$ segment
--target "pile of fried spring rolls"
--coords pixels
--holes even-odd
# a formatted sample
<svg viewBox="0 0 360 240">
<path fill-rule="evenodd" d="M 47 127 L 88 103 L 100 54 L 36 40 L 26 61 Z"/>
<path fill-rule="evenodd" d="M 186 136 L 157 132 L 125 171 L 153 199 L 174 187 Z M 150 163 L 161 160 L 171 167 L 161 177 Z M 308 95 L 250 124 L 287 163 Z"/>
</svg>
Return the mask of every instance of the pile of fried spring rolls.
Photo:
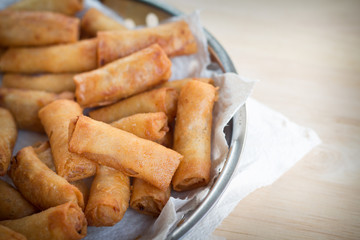
<svg viewBox="0 0 360 240">
<path fill-rule="evenodd" d="M 217 89 L 210 78 L 190 78 L 169 82 L 171 75 L 171 57 L 197 53 L 196 41 L 186 21 L 169 22 L 152 28 L 131 30 L 95 9 L 89 9 L 80 20 L 73 15 L 83 8 L 83 0 L 22 0 L 0 11 L 0 71 L 4 74 L 0 91 L 0 176 L 9 175 L 11 182 L 0 179 L 0 235 L 10 239 L 80 239 L 86 236 L 88 226 L 113 226 L 121 220 L 129 206 L 138 212 L 156 217 L 160 214 L 171 195 L 171 190 L 185 191 L 207 185 L 210 177 L 210 147 L 213 104 L 217 97 Z M 13 156 L 13 149 L 18 137 L 18 129 L 46 134 L 49 140 L 24 147 Z M 88 116 L 83 115 L 84 108 L 90 108 Z"/>
</svg>

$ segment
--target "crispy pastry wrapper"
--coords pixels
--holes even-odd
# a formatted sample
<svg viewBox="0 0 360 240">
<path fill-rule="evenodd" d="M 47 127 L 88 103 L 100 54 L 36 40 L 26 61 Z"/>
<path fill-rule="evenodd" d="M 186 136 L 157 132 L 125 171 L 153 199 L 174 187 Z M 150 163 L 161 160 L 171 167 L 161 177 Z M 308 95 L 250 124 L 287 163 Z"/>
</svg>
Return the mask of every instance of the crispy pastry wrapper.
<svg viewBox="0 0 360 240">
<path fill-rule="evenodd" d="M 112 103 L 118 100 L 147 90 L 160 83 L 168 80 L 171 75 L 171 62 L 159 45 L 155 44 L 137 52 L 108 64 L 101 68 L 88 72 L 80 74 L 74 76 L 74 80 L 76 85 L 76 89 L 75 93 L 77 101 L 81 106 L 90 107 L 105 105 Z"/>
<path fill-rule="evenodd" d="M 51 151 L 50 145 L 48 141 L 44 141 L 46 142 L 38 142 L 36 143 L 32 146 L 38 158 L 50 169 L 55 172 L 56 172 L 56 170 Z M 69 183 L 73 185 L 79 189 L 83 196 L 85 205 L 86 205 L 89 195 L 90 191 L 91 179 L 87 178 L 83 179 L 82 179 L 75 181 Z"/>
<path fill-rule="evenodd" d="M 134 209 L 140 213 L 155 216 L 155 217 L 159 215 L 170 197 L 171 190 L 169 186 L 165 191 L 161 190 L 146 182 L 136 177 L 133 181 L 131 196 L 130 201 L 130 206 Z"/>
<path fill-rule="evenodd" d="M 114 168 L 121 171 L 127 175 L 140 178 L 165 191 L 170 183 L 172 177 L 181 160 L 182 156 L 178 153 L 161 145 L 148 140 L 143 139 L 125 131 L 113 127 L 105 123 L 94 120 L 84 116 L 80 116 L 72 120 L 69 126 L 69 151 L 82 155 L 100 164 Z"/>
<path fill-rule="evenodd" d="M 59 93 L 67 91 L 71 92 L 75 92 L 75 84 L 73 78 L 75 74 L 48 74 L 36 75 L 14 74 L 4 74 L 2 80 L 2 86 L 8 88 L 14 88 L 34 90 L 45 91 L 50 92 Z"/>
<path fill-rule="evenodd" d="M 181 90 L 178 102 L 177 116 L 175 126 L 174 142 L 173 149 L 184 156 L 173 178 L 172 183 L 173 189 L 177 191 L 184 191 L 207 185 L 210 179 L 211 158 L 210 160 L 211 148 L 212 111 L 214 103 L 216 99 L 216 88 L 209 84 L 198 81 L 190 81 Z"/>
<path fill-rule="evenodd" d="M 0 225 L 3 225 L 11 229 L 24 235 L 29 240 L 51 240 L 55 239 L 64 240 L 76 240 L 84 238 L 87 232 L 87 223 L 84 214 L 77 204 L 70 202 L 69 202 L 53 207 L 39 213 L 19 219 L 13 220 L 0 221 Z"/>
<path fill-rule="evenodd" d="M 83 9 L 83 0 L 60 0 L 62 1 L 56 0 L 21 0 L 9 6 L 8 9 L 19 10 L 45 11 L 57 12 L 60 13 L 68 15 L 73 15 L 77 12 Z"/>
<path fill-rule="evenodd" d="M 121 58 L 139 50 L 147 47 L 155 43 L 159 44 L 164 50 L 169 57 L 192 54 L 197 51 L 197 47 L 195 39 L 188 25 L 185 21 L 178 21 L 167 23 L 151 28 L 144 28 L 136 30 L 112 31 L 99 32 L 97 36 L 99 40 L 98 51 L 98 62 L 100 66 L 119 58 Z"/>
<path fill-rule="evenodd" d="M 0 226 L 0 240 L 26 240 L 26 237 L 23 235 L 19 233 L 18 233 L 11 229 L 5 226 L 1 225 Z"/>
<path fill-rule="evenodd" d="M 157 112 L 155 113 L 141 113 L 132 115 L 128 117 L 123 118 L 111 123 L 111 127 L 112 126 L 122 130 L 129 132 L 141 138 L 147 139 L 159 143 L 163 143 L 165 136 L 169 129 L 168 127 L 166 114 L 163 112 Z"/>
<path fill-rule="evenodd" d="M 27 11 L 22 11 L 4 10 L 0 12 L 0 46 L 10 47 L 33 46 L 49 45 L 53 44 L 70 43 L 77 41 L 79 37 L 79 27 L 80 21 L 76 18 L 66 16 L 61 14 L 49 12 Z"/>
<path fill-rule="evenodd" d="M 181 90 L 184 85 L 190 81 L 196 80 L 194 81 L 199 81 L 211 84 L 215 84 L 214 83 L 213 79 L 209 78 L 184 78 L 186 79 L 182 79 L 170 81 L 165 82 L 157 86 L 157 88 L 168 87 L 168 88 L 172 88 L 176 89 L 179 94 Z"/>
<path fill-rule="evenodd" d="M 89 116 L 94 119 L 108 123 L 110 123 L 119 119 L 133 115 L 139 113 L 159 112 L 163 112 L 167 115 L 169 123 L 174 120 L 176 113 L 178 93 L 174 89 L 170 88 L 159 88 L 161 89 L 156 89 L 142 93 L 136 95 L 120 101 L 112 105 L 97 109 L 89 112 Z"/>
<path fill-rule="evenodd" d="M 130 178 L 123 173 L 107 166 L 99 165 L 93 182 L 91 187 L 89 200 L 85 210 L 85 214 L 89 226 L 113 226 L 122 219 L 129 205 L 130 195 Z"/>
<path fill-rule="evenodd" d="M 0 220 L 5 220 L 21 218 L 32 214 L 38 211 L 37 210 L 37 209 L 22 196 L 21 193 L 16 190 L 16 189 L 6 182 L 0 179 Z"/>
<path fill-rule="evenodd" d="M 83 16 L 81 20 L 81 35 L 85 37 L 96 37 L 98 31 L 109 31 L 113 30 L 117 31 L 128 30 L 125 26 L 111 18 L 95 8 L 91 8 L 87 10 L 87 11 Z"/>
<path fill-rule="evenodd" d="M 39 47 L 32 47 L 10 48 L 3 53 L 0 57 L 0 71 L 4 72 L 23 73 L 74 73 L 88 71 L 95 69 L 97 67 L 96 60 L 97 52 L 96 54 L 97 39 L 87 39 L 89 40 L 84 40 L 73 43 Z"/>
<path fill-rule="evenodd" d="M 0 88 L 0 107 L 4 107 L 8 109 L 14 117 L 18 128 L 28 130 L 40 132 L 44 131 L 43 127 L 38 116 L 38 112 L 41 108 L 54 101 L 58 99 L 73 99 L 74 97 L 73 93 L 66 92 L 59 94 L 51 93 L 42 91 L 32 90 L 15 89 L 9 88 Z"/>
<path fill-rule="evenodd" d="M 55 165 L 57 174 L 69 181 L 74 181 L 86 178 L 94 175 L 96 171 L 96 164 L 88 159 L 68 151 L 68 128 L 70 120 L 78 116 L 82 115 L 82 109 L 76 102 L 68 100 L 56 100 L 39 111 L 39 116 L 46 132 L 48 136 Z"/>
<path fill-rule="evenodd" d="M 15 121 L 10 111 L 4 108 L 0 108 L 0 176 L 5 175 L 10 163 L 11 158 L 13 149 L 17 138 L 17 129 Z"/>
<path fill-rule="evenodd" d="M 10 171 L 10 176 L 16 186 L 25 198 L 35 206 L 42 210 L 62 204 L 71 201 L 77 204 L 82 208 L 84 208 L 84 202 L 83 197 L 80 191 L 46 166 L 37 156 L 33 148 L 31 146 L 21 149 L 13 160 Z"/>
</svg>

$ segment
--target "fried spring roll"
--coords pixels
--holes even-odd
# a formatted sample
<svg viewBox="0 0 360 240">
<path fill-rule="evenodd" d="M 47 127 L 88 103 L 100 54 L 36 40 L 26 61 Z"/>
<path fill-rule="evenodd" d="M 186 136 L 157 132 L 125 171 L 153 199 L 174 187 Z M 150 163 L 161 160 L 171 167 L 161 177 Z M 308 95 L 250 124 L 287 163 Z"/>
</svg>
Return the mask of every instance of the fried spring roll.
<svg viewBox="0 0 360 240">
<path fill-rule="evenodd" d="M 100 164 L 114 168 L 121 171 L 127 175 L 140 178 L 163 190 L 167 188 L 175 171 L 178 166 L 182 156 L 176 152 L 161 145 L 148 140 L 143 139 L 125 131 L 115 128 L 105 123 L 94 120 L 83 115 L 71 121 L 69 127 L 69 151 L 82 155 Z"/>
<path fill-rule="evenodd" d="M 177 118 L 176 118 L 173 149 L 184 155 L 184 158 L 181 162 L 173 178 L 172 183 L 173 189 L 177 191 L 184 191 L 189 190 L 206 185 L 209 181 L 210 175 L 211 159 L 210 161 L 211 145 L 212 111 L 216 95 L 216 88 L 209 84 L 198 81 L 190 81 L 181 90 L 178 102 Z"/>
<path fill-rule="evenodd" d="M 82 114 L 82 109 L 76 102 L 68 100 L 59 100 L 53 102 L 40 110 L 39 112 L 39 116 L 50 141 L 51 149 L 57 174 L 69 181 L 74 181 L 86 178 L 94 175 L 96 171 L 96 164 L 93 162 L 85 158 L 69 152 L 68 149 L 68 128 L 70 120 Z"/>
<path fill-rule="evenodd" d="M 165 82 L 157 86 L 157 88 L 166 87 L 168 87 L 176 89 L 179 94 L 181 90 L 181 89 L 184 85 L 190 81 L 194 80 L 203 82 L 211 84 L 213 84 L 213 80 L 210 78 L 185 78 L 187 79 L 182 79 L 178 80 L 170 81 Z"/>
<path fill-rule="evenodd" d="M 162 49 L 156 43 L 147 48 L 139 51 L 121 59 L 115 61 L 103 67 L 90 72 L 79 74 L 74 76 L 76 88 L 75 92 L 78 103 L 82 106 L 89 107 L 105 105 L 112 103 L 118 100 L 144 91 L 151 88 L 156 85 L 169 79 L 171 75 L 171 62 Z"/>
<path fill-rule="evenodd" d="M 21 149 L 13 160 L 10 171 L 10 176 L 16 186 L 25 198 L 35 206 L 42 210 L 62 204 L 71 201 L 77 204 L 82 208 L 84 208 L 84 203 L 82 194 L 77 188 L 69 183 L 46 166 L 37 156 L 33 148 L 31 146 Z"/>
<path fill-rule="evenodd" d="M 97 33 L 97 32 L 102 31 L 117 30 L 115 31 L 127 30 L 127 28 L 118 22 L 107 16 L 95 8 L 90 8 L 84 15 L 81 20 L 81 29 L 82 35 L 86 36 L 87 37 L 96 37 Z"/>
<path fill-rule="evenodd" d="M 8 47 L 35 46 L 47 45 L 65 43 L 71 43 L 77 41 L 79 37 L 79 19 L 56 13 L 48 12 L 18 11 L 4 10 L 0 12 L 0 45 Z"/>
<path fill-rule="evenodd" d="M 19 219 L 13 220 L 0 221 L 0 225 L 3 225 L 26 236 L 27 240 L 51 240 L 55 239 L 62 240 L 70 240 L 68 239 L 76 240 L 84 238 L 87 232 L 87 224 L 86 219 L 81 209 L 77 205 L 72 202 L 69 202 L 64 204 L 53 207 L 39 213 Z"/>
<path fill-rule="evenodd" d="M 26 240 L 26 237 L 23 235 L 14 231 L 11 229 L 2 225 L 0 225 L 0 240 Z"/>
<path fill-rule="evenodd" d="M 53 101 L 57 99 L 73 99 L 74 97 L 73 93 L 65 92 L 60 94 L 56 94 L 42 91 L 28 90 L 5 88 L 0 88 L 0 106 L 7 108 L 11 112 L 14 117 L 17 124 L 18 128 L 32 131 L 43 132 L 43 127 L 38 116 L 38 111 L 44 106 Z"/>
<path fill-rule="evenodd" d="M 35 207 L 31 204 L 14 188 L 11 185 L 4 181 L 0 179 L 0 220 L 4 220 L 21 218 L 32 214 L 36 212 L 37 211 Z"/>
<path fill-rule="evenodd" d="M 141 138 L 147 139 L 155 142 L 162 143 L 165 135 L 169 130 L 167 122 L 167 117 L 165 113 L 161 112 L 157 112 L 155 113 L 141 113 L 126 117 L 111 123 L 111 127 L 112 126 L 131 133 Z"/>
<path fill-rule="evenodd" d="M 126 131 L 136 135 L 137 136 L 149 140 L 162 143 L 165 135 L 168 130 L 166 114 L 162 112 L 157 113 L 152 113 L 136 114 L 119 120 L 115 122 L 111 123 L 112 126 Z M 170 196 L 170 187 L 164 191 L 157 188 L 140 179 L 135 178 L 132 187 L 133 188 L 130 203 L 131 207 L 139 212 L 155 216 L 158 216 L 168 200 Z M 166 126 L 166 131 L 160 131 Z"/>
<path fill-rule="evenodd" d="M 33 145 L 33 148 L 38 158 L 50 169 L 55 172 L 56 172 L 56 170 L 51 151 L 50 145 L 48 141 L 46 142 L 40 142 Z M 70 183 L 79 189 L 83 196 L 85 205 L 86 205 L 90 191 L 91 179 L 87 178 L 86 179 L 76 180 L 78 181 L 70 182 Z"/>
<path fill-rule="evenodd" d="M 0 176 L 1 176 L 5 175 L 10 163 L 11 158 L 13 149 L 17 138 L 17 130 L 15 121 L 12 115 L 8 110 L 4 108 L 0 108 Z"/>
<path fill-rule="evenodd" d="M 137 178 L 136 177 L 133 181 L 132 191 L 131 196 L 130 203 L 130 207 L 141 213 L 154 216 L 158 216 L 167 202 L 170 197 L 171 190 L 169 186 L 165 191 L 161 190 L 142 180 Z"/>
<path fill-rule="evenodd" d="M 27 48 L 26 47 L 18 48 L 9 48 L 0 58 L 0 71 L 4 72 L 25 73 L 40 73 L 44 72 L 53 73 L 71 73 L 82 72 L 92 70 L 97 67 L 96 60 L 97 52 L 96 54 L 97 39 L 90 39 L 68 44 L 63 44 L 51 46 Z"/>
<path fill-rule="evenodd" d="M 24 10 L 43 11 L 47 11 L 56 12 L 68 15 L 73 15 L 77 12 L 83 9 L 83 0 L 60 0 L 62 1 L 56 0 L 21 0 L 9 6 L 8 9 L 19 10 Z"/>
<path fill-rule="evenodd" d="M 73 78 L 74 74 L 51 74 L 33 75 L 11 74 L 4 74 L 2 80 L 2 86 L 8 88 L 16 88 L 34 90 L 45 91 L 50 92 L 59 93 L 67 91 L 74 92 L 75 90 L 75 84 Z"/>
<path fill-rule="evenodd" d="M 141 49 L 145 48 L 155 43 L 159 44 L 170 58 L 171 57 L 182 55 L 188 55 L 197 52 L 197 48 L 196 41 L 188 25 L 185 21 L 178 21 L 160 25 L 152 28 L 146 28 L 135 30 L 113 31 L 99 32 L 97 36 L 99 40 L 98 51 L 98 62 L 100 66 L 119 58 L 126 56 Z"/>
<path fill-rule="evenodd" d="M 85 210 L 85 215 L 87 219 L 89 226 L 113 226 L 122 219 L 129 205 L 130 195 L 130 180 L 128 176 L 119 171 L 109 167 L 100 165 L 97 170 L 91 189 L 89 200 Z"/>
<path fill-rule="evenodd" d="M 139 94 L 118 102 L 109 106 L 94 110 L 89 112 L 90 117 L 96 120 L 102 121 L 108 123 L 112 122 L 125 117 L 139 113 L 159 112 L 163 112 L 167 115 L 169 123 L 174 120 L 176 113 L 178 93 L 174 89 L 170 88 L 161 88 Z"/>
</svg>

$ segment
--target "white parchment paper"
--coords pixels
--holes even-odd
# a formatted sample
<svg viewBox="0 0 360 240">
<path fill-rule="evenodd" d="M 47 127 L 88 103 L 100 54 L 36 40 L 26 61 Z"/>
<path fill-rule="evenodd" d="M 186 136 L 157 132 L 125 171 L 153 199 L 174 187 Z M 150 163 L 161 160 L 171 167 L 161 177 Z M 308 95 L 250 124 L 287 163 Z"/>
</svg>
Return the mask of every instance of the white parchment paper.
<svg viewBox="0 0 360 240">
<path fill-rule="evenodd" d="M 168 20 L 172 21 L 183 19 L 188 22 L 191 29 L 197 40 L 199 51 L 194 55 L 177 57 L 172 59 L 172 75 L 171 80 L 189 77 L 213 77 L 216 86 L 219 86 L 219 99 L 214 108 L 212 147 L 212 166 L 211 173 L 212 179 L 217 176 L 218 170 L 223 164 L 228 149 L 223 131 L 225 126 L 235 113 L 246 101 L 253 89 L 255 81 L 249 80 L 232 73 L 220 74 L 206 69 L 210 62 L 206 41 L 200 21 L 199 11 L 190 15 L 178 17 Z M 262 171 L 269 165 L 259 160 L 263 157 L 256 158 L 258 152 L 265 153 L 269 146 L 256 144 L 257 140 L 249 141 L 244 152 L 251 152 L 241 159 L 239 168 L 229 186 L 230 191 L 226 191 L 214 209 L 188 234 L 186 238 L 197 239 L 207 239 L 211 233 L 231 211 L 241 199 L 259 187 L 270 184 L 288 169 L 308 151 L 319 142 L 316 134 L 308 130 L 308 138 L 302 139 L 307 147 L 296 149 L 287 146 L 285 141 L 282 146 L 292 153 L 292 161 L 282 158 L 277 158 L 276 153 L 269 155 L 273 168 L 274 174 L 270 177 L 266 175 L 259 177 L 258 170 Z M 173 192 L 171 197 L 158 219 L 140 214 L 129 208 L 121 222 L 112 227 L 89 227 L 87 239 L 133 239 L 137 238 L 146 239 L 164 239 L 180 220 L 184 213 L 194 209 L 208 192 L 212 181 L 209 186 L 184 193 Z M 38 141 L 48 139 L 45 135 L 24 131 L 20 131 L 14 151 L 14 154 L 22 148 Z M 121 17 L 95 0 L 85 0 L 86 9 L 94 6 L 106 14 L 115 18 L 119 21 L 124 21 Z M 253 126 L 257 124 L 264 124 L 258 119 L 249 119 L 250 130 L 261 129 L 261 126 Z M 289 139 L 293 139 L 295 130 L 297 125 L 293 124 L 291 132 L 285 130 L 280 133 L 287 135 Z M 284 120 L 268 115 L 268 122 L 272 119 L 274 124 L 284 124 L 276 122 Z M 0 9 L 15 1 L 11 0 L 1 0 Z M 262 140 L 267 140 L 269 144 L 274 142 L 273 136 L 268 135 Z M 268 113 L 267 109 L 258 107 L 259 115 L 262 111 Z M 248 135 L 248 138 L 260 137 L 261 134 Z M 295 139 L 292 146 L 297 145 Z M 237 188 L 239 183 L 243 188 Z M 250 169 L 253 171 L 245 171 Z"/>
</svg>

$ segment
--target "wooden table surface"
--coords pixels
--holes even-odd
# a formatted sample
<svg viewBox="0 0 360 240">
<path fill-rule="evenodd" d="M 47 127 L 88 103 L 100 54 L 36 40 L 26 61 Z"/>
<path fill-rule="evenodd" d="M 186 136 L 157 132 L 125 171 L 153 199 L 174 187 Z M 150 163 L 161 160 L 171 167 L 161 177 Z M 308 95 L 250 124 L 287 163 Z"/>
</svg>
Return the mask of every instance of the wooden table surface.
<svg viewBox="0 0 360 240">
<path fill-rule="evenodd" d="M 216 230 L 213 234 L 231 239 L 360 239 L 360 1 L 315 0 L 311 1 L 259 0 L 221 0 L 166 0 L 165 2 L 172 5 L 188 14 L 196 9 L 202 9 L 201 17 L 203 25 L 213 34 L 226 49 L 233 61 L 239 74 L 260 81 L 256 86 L 252 97 L 282 113 L 298 124 L 310 127 L 316 131 L 323 142 L 272 185 L 258 190 L 241 201 L 235 209 Z"/>
</svg>

